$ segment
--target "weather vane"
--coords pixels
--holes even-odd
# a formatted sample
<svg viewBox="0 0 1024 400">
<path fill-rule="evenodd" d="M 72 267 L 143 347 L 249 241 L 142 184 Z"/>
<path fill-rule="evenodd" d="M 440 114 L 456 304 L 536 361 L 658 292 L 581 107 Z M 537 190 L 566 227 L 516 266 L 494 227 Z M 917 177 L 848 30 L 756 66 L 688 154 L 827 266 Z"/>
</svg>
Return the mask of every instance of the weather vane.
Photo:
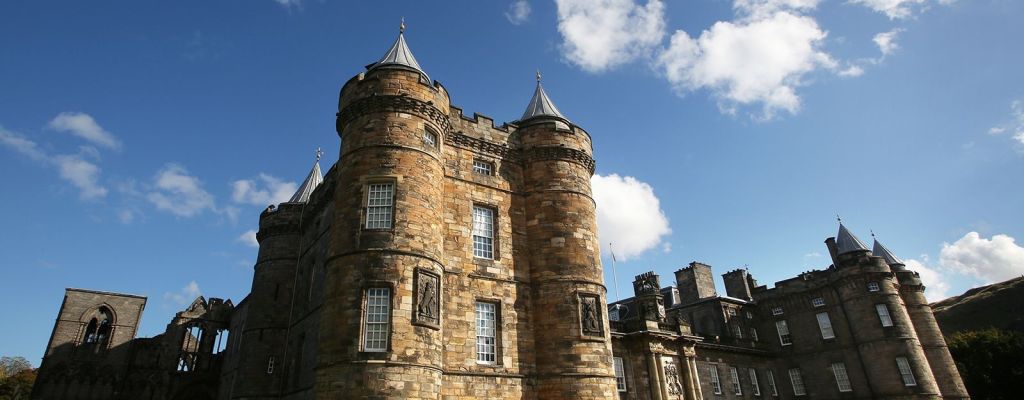
<svg viewBox="0 0 1024 400">
<path fill-rule="evenodd" d="M 874 235 L 873 229 L 871 230 L 869 230 L 871 234 L 871 237 L 874 238 L 875 238 L 875 233 Z"/>
<path fill-rule="evenodd" d="M 841 224 L 842 222 L 841 218 L 839 214 L 837 214 L 837 221 Z"/>
<path fill-rule="evenodd" d="M 404 33 L 405 26 L 404 21 L 404 17 L 405 16 L 401 17 L 400 26 L 400 34 L 403 33 Z"/>
<path fill-rule="evenodd" d="M 322 152 L 320 147 L 318 145 L 318 148 L 316 150 L 316 161 L 319 162 L 322 156 L 323 152 Z"/>
<path fill-rule="evenodd" d="M 536 75 L 536 79 L 538 83 L 541 81 L 541 73 L 539 69 L 537 69 Z"/>
</svg>

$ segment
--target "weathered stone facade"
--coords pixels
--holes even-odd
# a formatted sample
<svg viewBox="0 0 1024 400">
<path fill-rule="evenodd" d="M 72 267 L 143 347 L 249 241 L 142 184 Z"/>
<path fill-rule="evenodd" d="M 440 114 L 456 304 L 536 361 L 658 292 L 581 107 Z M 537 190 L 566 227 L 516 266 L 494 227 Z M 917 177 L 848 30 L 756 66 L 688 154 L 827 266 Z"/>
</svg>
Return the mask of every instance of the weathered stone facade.
<svg viewBox="0 0 1024 400">
<path fill-rule="evenodd" d="M 259 248 L 250 294 L 235 307 L 230 301 L 198 299 L 156 338 L 133 339 L 144 297 L 71 290 L 58 318 L 34 399 L 483 399 L 668 399 L 794 397 L 787 370 L 801 368 L 809 398 L 965 398 L 964 392 L 913 272 L 896 273 L 869 252 L 838 256 L 835 267 L 778 283 L 774 289 L 761 288 L 745 270 L 726 273 L 726 297 L 717 296 L 710 266 L 696 262 L 676 273 L 676 287 L 663 288 L 654 273 L 641 274 L 634 283 L 635 297 L 608 308 L 590 180 L 595 168 L 590 134 L 560 114 L 539 84 L 526 113 L 518 122 L 500 125 L 482 115 L 467 116 L 450 102 L 448 91 L 420 69 L 401 36 L 385 57 L 345 83 L 340 91 L 336 127 L 341 142 L 339 160 L 321 180 L 318 164 L 291 201 L 269 207 L 260 215 Z M 784 306 L 794 343 L 782 345 L 772 339 L 778 317 L 767 311 Z M 853 391 L 840 393 L 826 373 L 831 362 L 845 362 Z M 98 342 L 86 328 L 100 311 L 111 313 L 112 333 Z M 69 383 L 68 364 L 108 371 L 87 383 Z M 816 338 L 815 312 L 831 312 L 835 337 L 825 341 Z M 905 354 L 918 380 L 913 388 L 901 384 L 893 357 Z M 888 304 L 895 326 L 885 330 L 870 324 L 877 303 Z M 867 279 L 883 286 L 878 293 L 861 293 Z M 823 296 L 825 309 L 810 307 L 809 296 Z M 774 371 L 775 391 L 769 389 L 769 371 Z"/>
</svg>

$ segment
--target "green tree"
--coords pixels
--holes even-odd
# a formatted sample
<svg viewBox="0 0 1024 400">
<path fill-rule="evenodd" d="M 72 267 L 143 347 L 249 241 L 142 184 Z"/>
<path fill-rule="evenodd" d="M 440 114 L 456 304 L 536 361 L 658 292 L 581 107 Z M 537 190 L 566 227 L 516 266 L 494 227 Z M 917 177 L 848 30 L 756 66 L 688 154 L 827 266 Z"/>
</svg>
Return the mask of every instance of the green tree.
<svg viewBox="0 0 1024 400">
<path fill-rule="evenodd" d="M 19 372 L 27 369 L 31 369 L 32 367 L 31 363 L 23 357 L 18 357 L 4 356 L 0 358 L 0 379 L 5 379 L 13 376 Z"/>
<path fill-rule="evenodd" d="M 31 363 L 22 357 L 14 357 L 4 356 L 0 358 L 0 400 L 19 400 L 28 399 L 36 378 L 37 370 L 33 369 Z"/>
<path fill-rule="evenodd" d="M 957 332 L 947 338 L 949 348 L 971 397 L 976 400 L 990 399 L 995 400 L 1019 399 L 1024 390 L 1024 334 L 1013 331 L 1007 331 L 991 328 L 986 330 Z"/>
</svg>

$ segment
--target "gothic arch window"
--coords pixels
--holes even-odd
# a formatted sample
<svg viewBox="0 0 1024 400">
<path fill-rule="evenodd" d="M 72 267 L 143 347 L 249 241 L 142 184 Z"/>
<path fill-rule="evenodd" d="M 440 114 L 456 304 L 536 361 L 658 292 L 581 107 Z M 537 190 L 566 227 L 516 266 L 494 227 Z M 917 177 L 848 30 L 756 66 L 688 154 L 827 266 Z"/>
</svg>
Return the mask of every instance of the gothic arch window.
<svg viewBox="0 0 1024 400">
<path fill-rule="evenodd" d="M 93 345 L 100 349 L 106 348 L 109 342 L 113 324 L 113 314 L 107 307 L 101 306 L 97 311 L 95 315 L 87 325 L 85 333 L 82 341 L 84 344 Z"/>
<path fill-rule="evenodd" d="M 206 331 L 205 326 L 199 322 L 190 322 L 185 327 L 182 338 L 177 369 L 180 372 L 191 372 L 201 368 L 200 356 L 201 346 L 203 344 Z"/>
</svg>

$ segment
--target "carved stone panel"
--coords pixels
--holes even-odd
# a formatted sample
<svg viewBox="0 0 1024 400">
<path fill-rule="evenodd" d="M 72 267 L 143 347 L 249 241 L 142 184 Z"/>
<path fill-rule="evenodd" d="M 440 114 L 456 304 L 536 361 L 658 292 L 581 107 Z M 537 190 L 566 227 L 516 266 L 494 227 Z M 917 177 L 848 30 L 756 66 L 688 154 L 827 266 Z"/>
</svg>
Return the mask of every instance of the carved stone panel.
<svg viewBox="0 0 1024 400">
<path fill-rule="evenodd" d="M 417 269 L 415 273 L 415 282 L 414 322 L 420 324 L 435 328 L 440 328 L 440 280 L 438 275 L 422 269 Z"/>
<path fill-rule="evenodd" d="M 666 357 L 662 359 L 663 361 L 663 365 L 665 380 L 666 391 L 669 395 L 669 399 L 683 399 L 684 393 L 682 382 L 680 378 L 679 371 L 674 359 L 670 357 Z"/>
<path fill-rule="evenodd" d="M 598 295 L 586 294 L 579 295 L 580 305 L 581 327 L 584 335 L 593 336 L 603 336 L 603 328 L 602 317 L 600 307 L 600 301 Z"/>
</svg>

